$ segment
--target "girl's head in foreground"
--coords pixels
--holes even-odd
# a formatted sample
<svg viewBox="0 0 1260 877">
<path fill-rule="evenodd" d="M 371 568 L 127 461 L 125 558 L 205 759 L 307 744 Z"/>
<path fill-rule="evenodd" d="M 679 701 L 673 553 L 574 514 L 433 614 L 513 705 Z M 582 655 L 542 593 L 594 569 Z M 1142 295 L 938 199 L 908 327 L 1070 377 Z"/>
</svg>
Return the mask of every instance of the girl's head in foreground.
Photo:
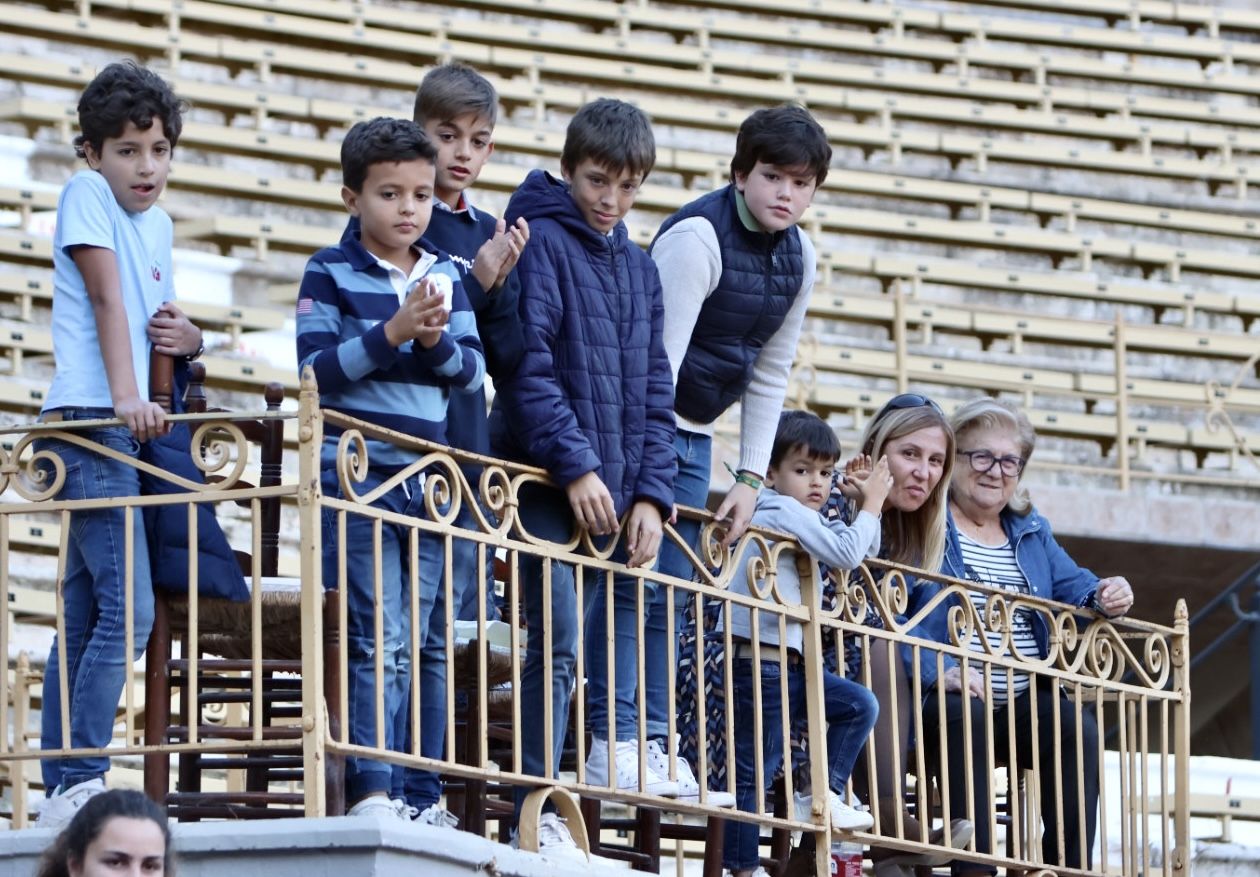
<svg viewBox="0 0 1260 877">
<path fill-rule="evenodd" d="M 170 852 L 170 833 L 164 812 L 140 792 L 129 790 L 111 790 L 90 798 L 44 854 L 37 877 L 134 877 L 172 877 L 174 870 Z"/>
</svg>

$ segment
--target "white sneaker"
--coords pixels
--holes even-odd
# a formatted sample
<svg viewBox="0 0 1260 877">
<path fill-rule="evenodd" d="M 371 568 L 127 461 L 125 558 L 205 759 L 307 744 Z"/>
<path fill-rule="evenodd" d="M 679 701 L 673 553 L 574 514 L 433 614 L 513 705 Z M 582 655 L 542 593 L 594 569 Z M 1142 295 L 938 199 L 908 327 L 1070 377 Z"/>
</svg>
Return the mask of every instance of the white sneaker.
<svg viewBox="0 0 1260 877">
<path fill-rule="evenodd" d="M 403 799 L 390 799 L 382 795 L 369 795 L 359 801 L 350 808 L 346 816 L 364 816 L 387 822 L 409 822 L 411 817 L 409 812 L 415 812 L 415 808 L 411 808 Z"/>
<path fill-rule="evenodd" d="M 689 803 L 700 803 L 700 789 L 698 781 L 688 761 L 680 755 L 676 759 L 677 784 L 679 789 L 677 799 Z M 646 759 L 648 767 L 660 777 L 666 779 L 669 775 L 669 757 L 656 739 L 649 739 Z M 717 807 L 734 807 L 736 802 L 735 796 L 726 791 L 707 790 L 704 804 Z M 675 736 L 675 748 L 677 749 L 677 736 Z"/>
<path fill-rule="evenodd" d="M 639 754 L 637 741 L 616 741 L 615 751 L 616 791 L 639 792 Z M 586 783 L 598 786 L 609 786 L 609 743 L 594 736 L 586 764 Z M 649 763 L 645 767 L 646 793 L 654 795 L 673 798 L 679 796 L 679 784 L 659 775 Z"/>
<path fill-rule="evenodd" d="M 563 819 L 553 812 L 545 812 L 540 815 L 538 830 L 539 848 L 538 853 L 545 858 L 557 861 L 579 862 L 586 865 L 589 861 L 587 856 L 576 844 Z M 512 848 L 519 849 L 519 837 L 514 831 L 509 843 Z"/>
<path fill-rule="evenodd" d="M 874 824 L 873 816 L 866 807 L 859 808 L 848 805 L 837 793 L 828 790 L 828 800 L 832 831 L 840 830 L 859 831 L 871 828 Z"/>
<path fill-rule="evenodd" d="M 420 811 L 411 817 L 412 821 L 437 827 L 456 828 L 460 822 L 454 814 L 435 803 Z M 408 807 L 414 812 L 416 808 Z"/>
<path fill-rule="evenodd" d="M 45 800 L 40 808 L 37 827 L 59 830 L 65 827 L 84 804 L 93 797 L 106 791 L 103 778 L 95 778 L 64 789 L 58 786 L 53 795 Z"/>
</svg>

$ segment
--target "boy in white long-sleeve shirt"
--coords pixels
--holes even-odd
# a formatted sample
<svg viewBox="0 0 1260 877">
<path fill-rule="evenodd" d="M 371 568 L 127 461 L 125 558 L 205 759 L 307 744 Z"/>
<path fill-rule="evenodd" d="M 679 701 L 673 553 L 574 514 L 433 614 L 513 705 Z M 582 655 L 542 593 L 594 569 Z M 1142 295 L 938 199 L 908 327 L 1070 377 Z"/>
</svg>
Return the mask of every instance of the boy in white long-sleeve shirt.
<svg viewBox="0 0 1260 877">
<path fill-rule="evenodd" d="M 892 482 L 884 457 L 872 466 L 857 464 L 847 468 L 846 485 L 861 509 L 851 525 L 825 518 L 820 512 L 828 497 L 840 448 L 834 433 L 819 417 L 804 411 L 783 412 L 771 451 L 765 489 L 760 493 L 752 518 L 753 526 L 794 534 L 803 551 L 836 570 L 852 570 L 869 554 L 877 553 L 880 542 L 879 514 Z M 756 749 L 762 748 L 764 783 L 770 784 L 783 759 L 781 675 L 786 670 L 791 723 L 805 710 L 805 674 L 803 664 L 803 625 L 788 618 L 784 626 L 787 663 L 780 662 L 779 614 L 761 611 L 755 634 L 750 609 L 732 605 L 730 622 L 733 645 L 732 677 L 735 738 L 734 755 L 737 808 L 755 813 L 757 798 L 766 791 L 756 785 Z M 877 716 L 878 704 L 867 688 L 824 670 L 824 710 L 827 723 L 826 749 L 829 772 L 828 804 L 832 830 L 864 830 L 874 823 L 869 813 L 847 805 L 837 792 L 843 788 Z M 736 877 L 752 874 L 758 864 L 758 826 L 732 821 L 725 830 L 724 865 Z M 795 552 L 783 551 L 776 560 L 777 593 L 785 605 L 800 604 L 802 597 Z M 752 542 L 745 549 L 729 589 L 734 593 L 750 594 L 747 570 L 762 551 Z M 760 717 L 764 734 L 760 743 L 755 736 L 756 678 L 760 678 Z M 754 669 L 752 640 L 760 641 L 760 668 Z"/>
<path fill-rule="evenodd" d="M 804 317 L 815 280 L 816 250 L 798 224 L 827 175 L 831 154 L 824 129 L 802 106 L 787 105 L 754 111 L 740 126 L 730 167 L 730 184 L 696 199 L 665 220 L 649 250 L 661 277 L 665 318 L 663 339 L 675 381 L 677 475 L 674 486 L 677 505 L 706 508 L 709 491 L 714 423 L 737 402 L 741 404 L 740 443 L 736 479 L 717 509 L 716 518 L 725 521 L 724 545 L 733 545 L 747 527 L 764 478 Z M 644 596 L 648 754 L 656 756 L 662 769 L 667 741 L 670 668 L 666 666 L 669 614 L 675 614 L 675 630 L 682 630 L 683 591 L 675 591 L 678 605 L 666 607 L 661 588 Z M 693 579 L 695 571 L 686 552 L 667 538 L 661 546 L 659 571 L 681 579 Z M 700 523 L 683 516 L 674 525 L 680 539 L 699 554 Z M 677 760 L 682 799 L 694 794 L 699 787 L 686 760 Z M 684 649 L 679 656 L 681 667 L 696 660 Z M 693 705 L 681 702 L 678 707 L 686 714 Z"/>
</svg>

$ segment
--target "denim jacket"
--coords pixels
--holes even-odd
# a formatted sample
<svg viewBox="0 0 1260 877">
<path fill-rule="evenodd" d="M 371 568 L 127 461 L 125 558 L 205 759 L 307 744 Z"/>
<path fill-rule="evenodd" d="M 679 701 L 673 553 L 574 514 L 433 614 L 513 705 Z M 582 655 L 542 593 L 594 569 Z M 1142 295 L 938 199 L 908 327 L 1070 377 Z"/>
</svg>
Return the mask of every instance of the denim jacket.
<svg viewBox="0 0 1260 877">
<path fill-rule="evenodd" d="M 1054 538 L 1048 521 L 1033 510 L 1023 516 L 1004 509 L 1000 517 L 1003 528 L 1014 547 L 1016 561 L 1029 585 L 1032 596 L 1084 607 L 1093 601 L 1099 578 L 1092 572 L 1077 565 Z M 958 595 L 952 595 L 940 603 L 911 633 L 921 638 L 948 644 L 948 615 L 951 607 L 960 603 Z M 957 528 L 951 513 L 947 520 L 946 547 L 941 571 L 944 575 L 967 580 Z M 918 610 L 943 589 L 943 584 L 923 580 L 911 588 L 908 616 L 913 617 Z M 1046 619 L 1041 613 L 1032 613 L 1032 625 L 1039 652 L 1043 657 L 1049 653 L 1049 631 Z M 921 677 L 925 690 L 937 682 L 936 653 L 925 648 L 921 653 Z M 946 653 L 943 657 L 944 670 L 958 665 L 957 658 Z"/>
</svg>

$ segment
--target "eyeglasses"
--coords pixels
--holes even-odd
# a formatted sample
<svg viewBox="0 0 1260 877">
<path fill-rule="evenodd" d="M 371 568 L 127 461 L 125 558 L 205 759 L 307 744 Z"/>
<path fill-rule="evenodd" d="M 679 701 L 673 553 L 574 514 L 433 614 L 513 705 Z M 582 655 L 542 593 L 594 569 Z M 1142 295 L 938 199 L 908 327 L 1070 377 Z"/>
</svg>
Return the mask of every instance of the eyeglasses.
<svg viewBox="0 0 1260 877">
<path fill-rule="evenodd" d="M 1009 477 L 1016 477 L 1021 474 L 1027 462 L 1024 458 L 1014 455 L 997 456 L 987 450 L 974 450 L 972 451 L 958 451 L 957 455 L 968 457 L 972 469 L 977 472 L 984 473 L 990 472 L 995 463 L 999 465 L 1002 475 Z"/>
</svg>

